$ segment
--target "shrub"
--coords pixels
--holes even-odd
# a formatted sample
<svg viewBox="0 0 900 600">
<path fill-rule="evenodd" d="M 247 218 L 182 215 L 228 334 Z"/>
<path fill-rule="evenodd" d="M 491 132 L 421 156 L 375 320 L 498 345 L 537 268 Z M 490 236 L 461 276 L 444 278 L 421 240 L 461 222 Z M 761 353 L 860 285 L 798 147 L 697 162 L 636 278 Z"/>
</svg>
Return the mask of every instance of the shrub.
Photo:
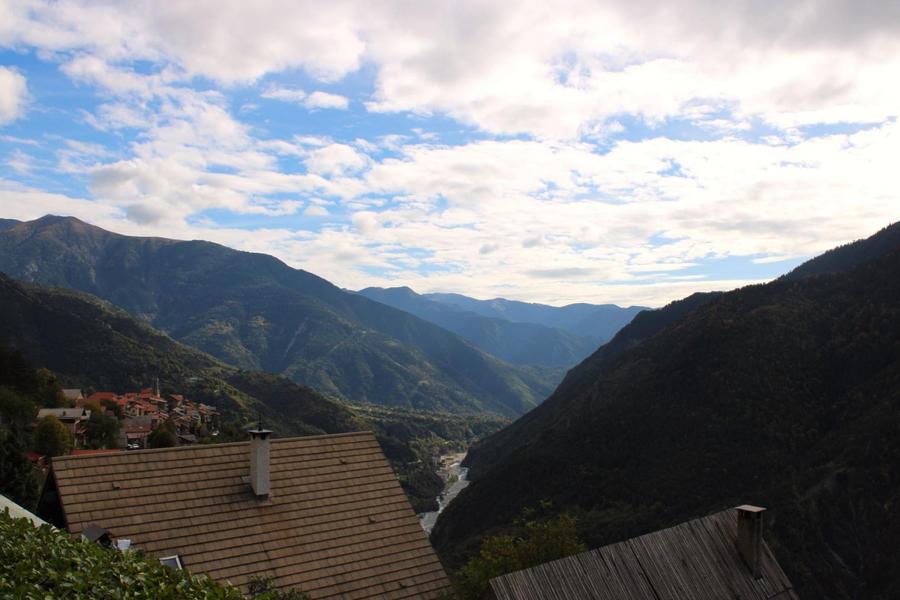
<svg viewBox="0 0 900 600">
<path fill-rule="evenodd" d="M 149 448 L 165 448 L 177 446 L 177 438 L 173 432 L 168 428 L 164 426 L 159 426 L 151 432 L 147 439 L 147 444 Z"/>
<path fill-rule="evenodd" d="M 486 538 L 478 555 L 468 562 L 459 572 L 455 588 L 456 597 L 462 600 L 481 600 L 488 590 L 490 579 L 505 574 L 585 551 L 586 547 L 578 539 L 575 519 L 566 513 L 551 519 L 529 521 L 525 523 L 522 535 L 500 534 Z"/>
<path fill-rule="evenodd" d="M 98 545 L 73 538 L 46 525 L 37 528 L 27 519 L 13 519 L 5 509 L 0 515 L 0 597 L 29 599 L 62 598 L 77 600 L 111 599 L 146 600 L 243 600 L 240 590 L 222 585 L 204 576 L 193 576 L 189 572 L 172 569 L 151 558 L 146 558 L 137 550 L 122 552 L 102 548 Z"/>
<path fill-rule="evenodd" d="M 38 453 L 47 455 L 51 457 L 68 454 L 72 447 L 72 438 L 68 429 L 61 423 L 59 419 L 52 415 L 47 415 L 40 420 L 35 431 L 35 449 Z"/>
</svg>

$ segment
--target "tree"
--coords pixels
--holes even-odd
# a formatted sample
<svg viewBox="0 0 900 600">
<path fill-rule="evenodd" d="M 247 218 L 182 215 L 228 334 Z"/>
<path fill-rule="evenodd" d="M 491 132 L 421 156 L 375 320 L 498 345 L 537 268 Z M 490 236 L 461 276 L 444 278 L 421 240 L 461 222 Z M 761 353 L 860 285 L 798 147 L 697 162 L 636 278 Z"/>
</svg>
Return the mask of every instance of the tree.
<svg viewBox="0 0 900 600">
<path fill-rule="evenodd" d="M 6 387 L 0 387 L 0 423 L 4 423 L 11 428 L 25 432 L 36 415 L 36 409 L 33 403 L 26 397 Z"/>
<path fill-rule="evenodd" d="M 32 508 L 37 500 L 38 486 L 37 478 L 31 463 L 26 456 L 26 452 L 31 442 L 31 424 L 36 413 L 35 405 L 25 396 L 5 387 L 0 387 L 0 493 L 27 508 Z"/>
<path fill-rule="evenodd" d="M 114 400 L 108 398 L 101 401 L 101 404 L 103 408 L 113 413 L 116 418 L 119 419 L 123 418 L 122 407 Z"/>
<path fill-rule="evenodd" d="M 46 408 L 56 408 L 65 406 L 65 398 L 56 376 L 53 372 L 45 368 L 35 370 L 40 387 L 38 401 L 40 405 Z"/>
<path fill-rule="evenodd" d="M 5 386 L 25 396 L 29 396 L 36 393 L 40 386 L 36 373 L 28 362 L 20 352 L 0 347 L 0 386 Z"/>
<path fill-rule="evenodd" d="M 22 436 L 16 432 L 4 426 L 0 426 L 0 494 L 8 497 L 17 503 L 29 509 L 33 509 L 36 503 L 38 495 L 38 481 L 31 463 L 25 455 L 26 447 Z"/>
<path fill-rule="evenodd" d="M 72 438 L 68 429 L 54 415 L 47 415 L 40 420 L 35 431 L 35 450 L 39 453 L 51 456 L 57 456 L 66 454 L 72 449 Z"/>
<path fill-rule="evenodd" d="M 117 448 L 120 428 L 118 420 L 114 417 L 105 414 L 101 411 L 92 411 L 89 419 L 85 425 L 85 440 L 88 446 L 92 448 Z"/>
<path fill-rule="evenodd" d="M 150 433 L 147 439 L 147 443 L 150 448 L 161 448 L 174 447 L 177 443 L 177 438 L 167 422 L 159 426 Z"/>
<path fill-rule="evenodd" d="M 488 537 L 484 542 L 478 555 L 471 560 L 461 569 L 456 586 L 456 596 L 461 600 L 479 600 L 484 597 L 488 589 L 490 579 L 505 574 L 585 551 L 586 547 L 578 539 L 575 519 L 571 515 L 563 514 L 547 520 L 525 522 L 522 536 L 503 534 Z"/>
</svg>

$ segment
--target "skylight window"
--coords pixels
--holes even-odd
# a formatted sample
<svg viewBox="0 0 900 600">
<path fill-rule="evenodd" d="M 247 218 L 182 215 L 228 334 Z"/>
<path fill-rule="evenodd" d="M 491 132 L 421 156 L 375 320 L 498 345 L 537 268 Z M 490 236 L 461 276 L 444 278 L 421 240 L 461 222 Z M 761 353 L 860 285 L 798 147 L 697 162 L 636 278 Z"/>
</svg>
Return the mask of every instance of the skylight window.
<svg viewBox="0 0 900 600">
<path fill-rule="evenodd" d="M 160 558 L 160 562 L 164 565 L 174 569 L 181 570 L 183 567 L 179 555 L 171 555 L 173 556 L 164 557 Z"/>
</svg>

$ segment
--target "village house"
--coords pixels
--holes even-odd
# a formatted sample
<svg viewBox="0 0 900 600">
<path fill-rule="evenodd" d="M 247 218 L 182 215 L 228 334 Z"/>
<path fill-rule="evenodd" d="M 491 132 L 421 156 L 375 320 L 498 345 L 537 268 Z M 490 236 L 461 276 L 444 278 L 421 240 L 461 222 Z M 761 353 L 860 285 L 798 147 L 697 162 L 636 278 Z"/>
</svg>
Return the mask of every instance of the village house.
<svg viewBox="0 0 900 600">
<path fill-rule="evenodd" d="M 273 439 L 269 430 L 255 429 L 249 442 L 203 445 L 54 459 L 39 505 L 38 515 L 74 534 L 107 534 L 116 545 L 137 548 L 169 564 L 240 586 L 245 592 L 254 577 L 269 578 L 278 589 L 300 588 L 313 599 L 434 599 L 449 587 L 448 579 L 373 433 L 366 432 Z"/>
<path fill-rule="evenodd" d="M 77 408 L 43 408 L 38 411 L 37 420 L 38 421 L 47 416 L 54 416 L 68 429 L 73 441 L 74 448 L 83 446 L 84 440 L 84 432 L 85 422 L 89 420 L 91 415 L 91 411 L 76 407 Z"/>
<path fill-rule="evenodd" d="M 126 404 L 126 400 L 124 396 L 111 392 L 94 392 L 85 399 L 76 402 L 76 406 L 82 406 L 89 403 L 103 406 L 105 402 L 114 402 L 118 405 L 121 412 L 124 413 Z"/>
<path fill-rule="evenodd" d="M 638 537 L 494 578 L 490 583 L 493 600 L 657 600 L 664 598 L 767 600 L 798 600 L 798 596 L 762 536 L 765 508 L 744 505 Z"/>
<path fill-rule="evenodd" d="M 146 440 L 152 431 L 152 423 L 150 417 L 141 416 L 139 417 L 127 417 L 122 420 L 120 426 L 120 447 L 129 449 L 146 447 Z"/>
</svg>

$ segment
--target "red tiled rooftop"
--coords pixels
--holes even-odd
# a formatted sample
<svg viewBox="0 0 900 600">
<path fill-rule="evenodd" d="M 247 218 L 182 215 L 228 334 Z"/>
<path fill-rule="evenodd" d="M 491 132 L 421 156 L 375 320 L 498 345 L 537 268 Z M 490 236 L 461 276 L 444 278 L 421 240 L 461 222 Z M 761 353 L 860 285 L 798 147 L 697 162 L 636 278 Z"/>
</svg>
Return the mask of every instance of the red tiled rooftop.
<svg viewBox="0 0 900 600">
<path fill-rule="evenodd" d="M 70 454 L 72 456 L 82 456 L 93 455 L 110 454 L 122 452 L 118 449 L 73 449 Z"/>
</svg>

